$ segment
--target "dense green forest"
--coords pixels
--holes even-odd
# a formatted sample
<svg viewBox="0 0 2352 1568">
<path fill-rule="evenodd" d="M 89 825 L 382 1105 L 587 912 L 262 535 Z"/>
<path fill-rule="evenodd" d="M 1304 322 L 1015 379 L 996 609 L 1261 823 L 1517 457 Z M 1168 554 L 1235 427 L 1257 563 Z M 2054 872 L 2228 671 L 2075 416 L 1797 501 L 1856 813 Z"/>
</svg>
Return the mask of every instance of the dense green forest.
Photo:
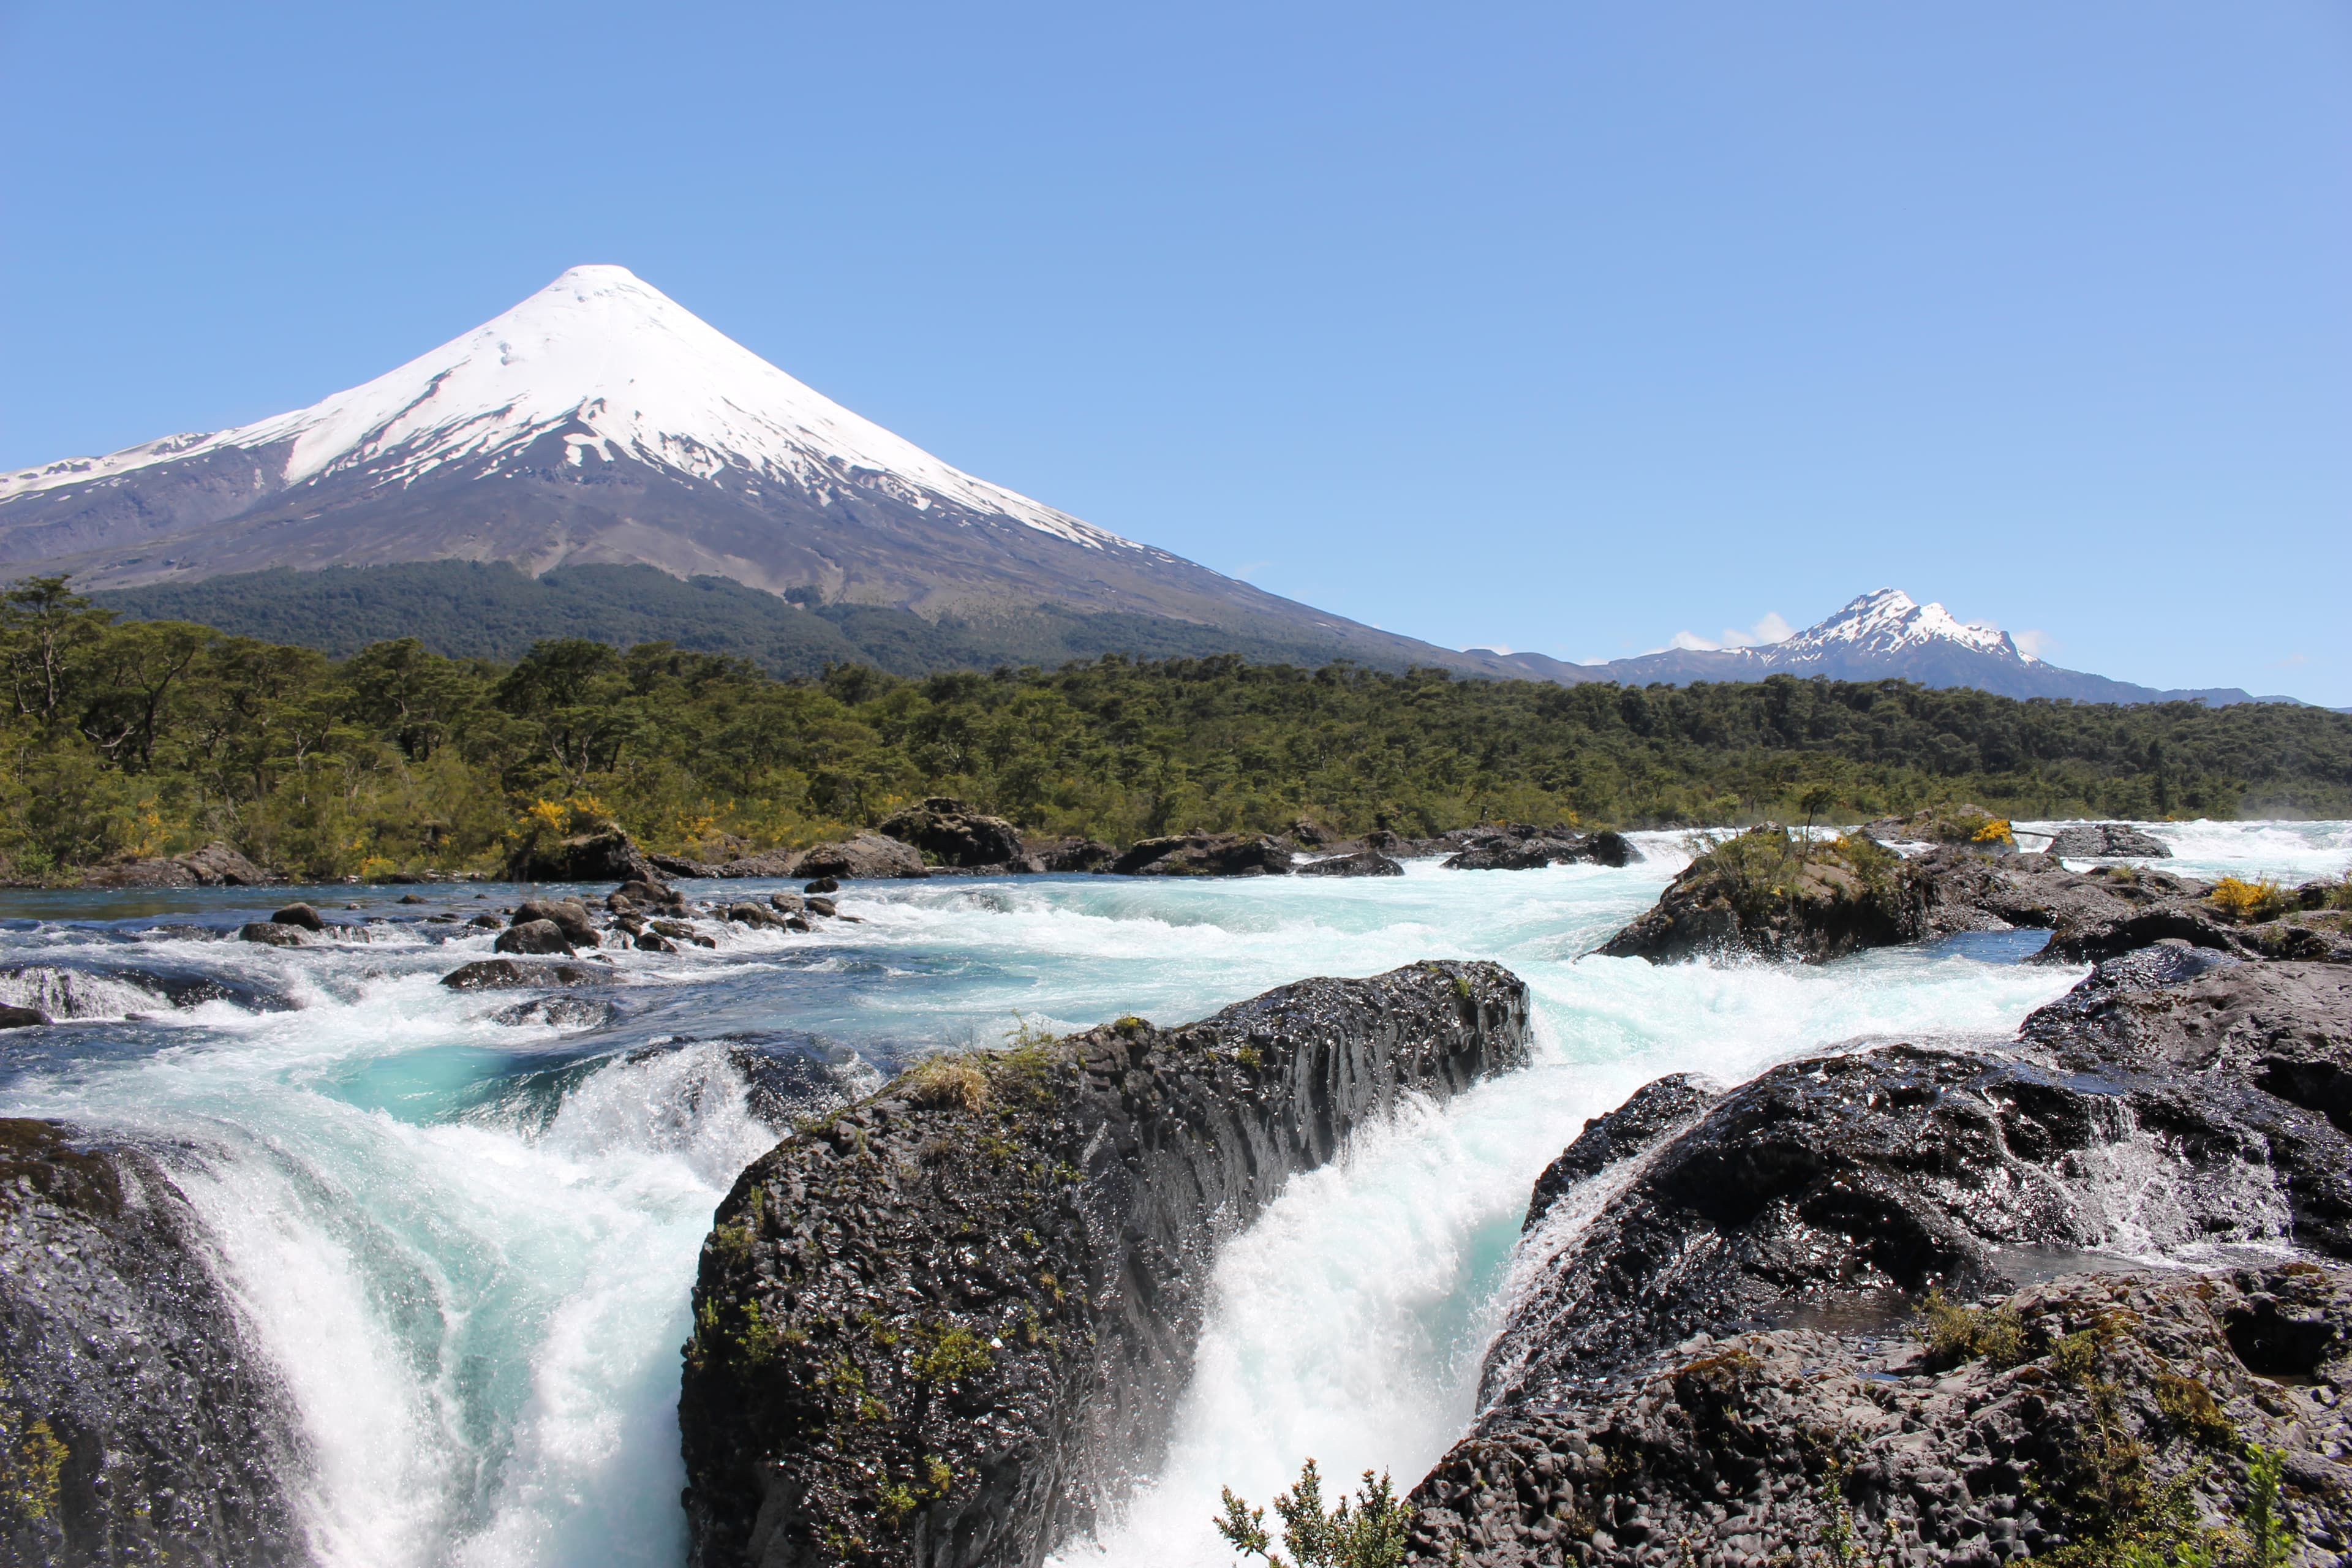
<svg viewBox="0 0 2352 1568">
<path fill-rule="evenodd" d="M 647 565 L 590 565 L 555 569 L 533 578 L 506 562 L 437 561 L 299 572 L 288 568 L 103 592 L 94 601 L 129 619 L 194 621 L 236 635 L 348 656 L 374 642 L 412 636 L 431 650 L 453 657 L 516 660 L 541 640 L 577 637 L 625 647 L 667 637 L 690 651 L 740 657 L 775 677 L 814 676 L 835 663 L 865 663 L 898 674 L 1030 664 L 1051 666 L 1118 650 L 1133 657 L 1197 657 L 1232 651 L 1253 662 L 1323 663 L 1338 646 L 1310 643 L 1285 628 L 1269 627 L 1264 637 L 1135 613 L 1075 611 L 1052 605 L 929 620 L 907 609 L 824 601 L 810 588 L 775 595 L 714 575 L 681 579 Z"/>
<path fill-rule="evenodd" d="M 928 793 L 955 794 L 1041 833 L 1081 833 L 1121 842 L 1181 827 L 1275 829 L 1307 811 L 1349 832 L 1384 826 L 1416 836 L 1492 818 L 1638 826 L 1738 822 L 1783 813 L 1818 788 L 1856 817 L 1962 797 L 2014 816 L 2352 815 L 2352 717 L 2307 707 L 2086 706 L 1908 685 L 1772 679 L 1759 684 L 1631 688 L 1463 679 L 1440 672 L 1250 663 L 1234 655 L 898 677 L 862 663 L 782 681 L 734 657 L 575 638 L 543 641 L 515 663 L 441 658 L 411 637 L 375 643 L 343 659 L 174 621 L 121 621 L 50 579 L 33 579 L 0 599 L 0 669 L 8 684 L 7 766 L 0 777 L 0 856 L 19 880 L 226 838 L 260 861 L 312 876 L 495 866 L 519 839 L 616 820 L 652 847 L 707 855 L 831 837 Z"/>
</svg>

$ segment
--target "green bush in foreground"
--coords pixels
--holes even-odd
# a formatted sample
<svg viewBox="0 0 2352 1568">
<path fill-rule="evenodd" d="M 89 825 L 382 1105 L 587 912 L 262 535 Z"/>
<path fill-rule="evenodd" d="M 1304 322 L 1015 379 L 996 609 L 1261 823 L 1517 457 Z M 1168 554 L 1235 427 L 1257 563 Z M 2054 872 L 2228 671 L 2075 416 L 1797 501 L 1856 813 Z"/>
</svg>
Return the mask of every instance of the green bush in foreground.
<svg viewBox="0 0 2352 1568">
<path fill-rule="evenodd" d="M 1321 1481 L 1316 1461 L 1307 1458 L 1295 1487 L 1274 1500 L 1273 1507 L 1283 1523 L 1283 1543 L 1292 1555 L 1288 1561 L 1273 1552 L 1263 1510 L 1252 1510 L 1228 1488 L 1223 1489 L 1223 1515 L 1215 1521 L 1220 1534 L 1238 1552 L 1261 1557 L 1272 1568 L 1394 1568 L 1402 1563 L 1409 1517 L 1405 1502 L 1393 1495 L 1389 1477 L 1364 1471 L 1361 1489 L 1352 1501 L 1344 1495 L 1328 1512 L 1323 1504 Z"/>
</svg>

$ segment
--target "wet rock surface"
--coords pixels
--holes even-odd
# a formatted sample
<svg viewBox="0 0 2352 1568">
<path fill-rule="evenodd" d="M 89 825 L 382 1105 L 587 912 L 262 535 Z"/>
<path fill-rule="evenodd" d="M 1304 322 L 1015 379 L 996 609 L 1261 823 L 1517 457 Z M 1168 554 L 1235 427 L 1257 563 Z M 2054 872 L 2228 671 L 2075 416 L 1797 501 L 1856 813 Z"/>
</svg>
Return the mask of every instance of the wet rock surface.
<svg viewBox="0 0 2352 1568">
<path fill-rule="evenodd" d="M 2284 1451 L 2280 1563 L 2337 1563 L 2352 1516 L 2352 1270 L 2278 1261 L 2242 1270 L 2063 1278 L 2021 1290 L 1958 1329 L 1990 1347 L 1931 1346 L 1897 1331 L 1881 1340 L 1792 1329 L 1694 1338 L 1625 1367 L 1610 1384 L 1576 1404 L 1491 1412 L 1416 1489 L 1407 1562 L 1481 1565 L 1822 1563 L 1947 1563 L 1979 1568 L 2074 1547 L 2084 1563 L 2123 1563 L 2125 1544 L 2246 1550 L 2253 1489 L 2247 1444 Z"/>
<path fill-rule="evenodd" d="M 806 1128 L 748 1169 L 722 1205 L 701 1260 L 680 1408 L 695 1563 L 876 1563 L 949 1568 L 1036 1563 L 1129 1474 L 1149 1469 L 1164 1442 L 1168 1406 L 1188 1374 L 1213 1245 L 1245 1224 L 1294 1172 L 1319 1165 L 1407 1089 L 1443 1097 L 1526 1058 L 1528 998 L 1521 983 L 1492 964 L 1431 963 L 1361 981 L 1305 981 L 1173 1030 L 1129 1018 L 1066 1039 L 926 1062 L 872 1098 Z"/>
<path fill-rule="evenodd" d="M 1916 940 L 1921 933 L 1914 901 L 1902 879 L 1900 858 L 1868 839 L 1853 837 L 1811 845 L 1778 827 L 1765 826 L 1737 836 L 1700 856 L 1673 879 L 1654 907 L 1601 946 L 1601 954 L 1664 963 L 1732 952 L 1817 963 L 1859 950 Z"/>
<path fill-rule="evenodd" d="M 1640 853 L 1622 835 L 1611 831 L 1585 834 L 1560 825 L 1545 829 L 1523 824 L 1508 824 L 1471 829 L 1447 837 L 1461 846 L 1443 862 L 1451 869 L 1530 869 L 1556 864 L 1593 863 L 1619 868 L 1642 859 Z"/>
<path fill-rule="evenodd" d="M 2129 1529 L 2210 1531 L 2244 1517 L 2249 1439 L 2284 1448 L 2303 1563 L 2337 1563 L 2352 1503 L 2338 1394 L 2352 1368 L 2352 966 L 2244 958 L 2174 940 L 2109 959 L 1998 1048 L 1896 1044 L 1791 1061 L 1729 1091 L 1685 1074 L 1656 1081 L 1588 1126 L 1538 1181 L 1525 1226 L 1517 1293 L 1483 1372 L 1479 1421 L 1420 1489 L 1412 1561 L 1477 1563 L 1763 1563 L 1810 1551 L 1856 1561 L 1996 1563 L 2072 1545 L 2112 1562 Z M 2200 1279 L 2141 1277 L 2119 1252 L 2220 1246 L 2264 1260 Z M 1945 1291 L 1934 1352 L 1912 1337 L 1922 1300 Z M 1973 1318 L 1955 1303 L 2012 1293 L 2006 1304 Z"/>
<path fill-rule="evenodd" d="M 2102 931 L 2143 913 L 2105 879 L 2072 872 L 2054 856 L 1991 850 L 1967 844 L 1942 844 L 1906 858 L 1856 834 L 1811 843 L 1779 827 L 1766 826 L 1719 843 L 1676 876 L 1654 906 L 1598 950 L 1607 956 L 1639 956 L 1656 963 L 1739 953 L 1819 963 L 1869 948 L 1903 944 L 1971 931 L 2053 930 L 2053 961 L 2083 962 L 2070 931 Z M 2144 944 L 2144 939 L 2115 941 L 2114 952 Z M 2202 884 L 2182 884 L 2200 897 Z"/>
<path fill-rule="evenodd" d="M 1353 878 L 1361 877 L 1391 877 L 1404 875 L 1402 865 L 1375 850 L 1364 849 L 1349 853 L 1335 855 L 1300 864 L 1295 869 L 1300 876 Z"/>
<path fill-rule="evenodd" d="M 1488 1397 L 1542 1397 L 1693 1332 L 1733 1332 L 1795 1302 L 1861 1290 L 1978 1292 L 2009 1284 L 2009 1248 L 2089 1252 L 2126 1245 L 2293 1241 L 2323 1253 L 2352 1259 L 2352 1142 L 2331 1118 L 2352 1064 L 2352 974 L 2326 966 L 2230 963 L 2210 971 L 2187 950 L 2167 950 L 2104 965 L 2061 1001 L 2034 1014 L 2011 1048 L 1971 1050 L 1903 1044 L 1791 1061 L 1715 1099 L 1700 1079 L 1663 1079 L 1588 1129 L 1540 1180 L 1528 1242 L 1545 1260 L 1491 1352 L 1485 1380 Z"/>
<path fill-rule="evenodd" d="M 299 1471 L 287 1398 L 266 1363 L 247 1350 L 226 1294 L 205 1267 L 199 1220 L 164 1169 L 143 1151 L 79 1139 L 55 1122 L 0 1119 L 0 1559 L 18 1564 L 166 1564 L 226 1568 L 308 1561 L 281 1479 Z"/>
</svg>

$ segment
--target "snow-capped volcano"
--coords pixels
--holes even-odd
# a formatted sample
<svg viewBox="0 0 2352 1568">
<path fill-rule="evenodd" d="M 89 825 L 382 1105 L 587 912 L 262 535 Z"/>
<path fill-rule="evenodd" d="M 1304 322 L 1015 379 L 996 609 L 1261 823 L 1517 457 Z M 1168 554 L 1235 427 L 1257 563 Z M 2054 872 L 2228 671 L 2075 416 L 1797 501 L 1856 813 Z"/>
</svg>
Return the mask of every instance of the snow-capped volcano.
<svg viewBox="0 0 2352 1568">
<path fill-rule="evenodd" d="M 2130 702 L 2190 699 L 2217 704 L 2254 700 L 2240 689 L 2160 690 L 2058 668 L 2020 648 L 2010 634 L 1986 622 L 1962 622 L 1939 603 L 1921 604 L 1896 588 L 1885 587 L 1862 595 L 1820 622 L 1773 642 L 1731 647 L 1682 646 L 1601 664 L 1570 667 L 1525 655 L 1498 656 L 1527 672 L 1559 680 L 1601 679 L 1632 684 L 1758 680 L 1778 674 L 1859 681 L 1900 679 L 1933 687 L 1970 687 L 2016 697 L 2064 697 L 2081 700 Z"/>
<path fill-rule="evenodd" d="M 1118 535 L 965 472 L 825 397 L 720 332 L 623 267 L 576 267 L 503 314 L 387 374 L 302 409 L 216 434 L 174 436 L 100 458 L 75 458 L 0 478 L 0 563 L 11 575 L 69 571 L 85 589 L 187 581 L 277 567 L 363 566 L 441 560 L 509 561 L 533 574 L 556 566 L 648 564 L 680 577 L 713 574 L 773 592 L 812 588 L 823 598 L 938 613 L 1054 604 L 1082 612 L 1122 611 L 1232 629 L 1388 664 L 1419 661 L 1477 668 L 1479 661 L 1316 611 Z"/>
<path fill-rule="evenodd" d="M 795 485 L 821 494 L 837 486 L 864 489 L 924 510 L 943 504 L 1008 519 L 1090 549 L 1140 547 L 1007 489 L 973 478 L 823 396 L 718 331 L 621 266 L 579 266 L 500 316 L 381 377 L 303 409 L 209 436 L 177 436 L 96 459 L 75 459 L 0 479 L 0 500 L 227 450 L 270 454 L 270 477 L 287 489 L 355 471 L 373 488 L 405 487 L 454 462 L 490 474 L 524 464 L 547 437 L 562 441 L 563 463 L 576 469 L 625 457 L 691 479 Z"/>
<path fill-rule="evenodd" d="M 1962 623 L 1937 602 L 1922 605 L 1900 590 L 1887 587 L 1861 595 L 1824 620 L 1782 641 L 1746 650 L 1769 659 L 1775 668 L 1788 668 L 1843 655 L 1866 654 L 1891 658 L 1946 644 L 1994 658 L 2032 663 L 2040 661 L 2019 647 L 2008 633 L 1986 622 Z"/>
</svg>

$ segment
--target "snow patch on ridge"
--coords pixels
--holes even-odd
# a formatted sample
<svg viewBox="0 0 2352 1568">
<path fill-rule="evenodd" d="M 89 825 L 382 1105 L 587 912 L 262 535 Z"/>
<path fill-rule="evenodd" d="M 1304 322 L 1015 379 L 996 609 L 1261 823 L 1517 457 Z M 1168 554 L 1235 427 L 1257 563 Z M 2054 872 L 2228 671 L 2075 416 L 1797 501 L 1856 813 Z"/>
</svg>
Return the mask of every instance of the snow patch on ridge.
<svg viewBox="0 0 2352 1568">
<path fill-rule="evenodd" d="M 561 433 L 567 464 L 625 456 L 709 483 L 792 482 L 825 494 L 844 487 L 884 495 L 924 511 L 940 505 L 1011 521 L 1091 550 L 1144 548 L 1022 495 L 969 475 L 819 394 L 719 332 L 621 266 L 578 266 L 502 315 L 382 376 L 303 409 L 217 434 L 175 436 L 100 458 L 75 458 L 0 478 L 0 500 L 126 473 L 163 462 L 230 449 L 268 453 L 286 489 L 363 467 L 382 484 L 408 484 L 451 462 L 486 463 L 493 471 L 545 437 Z"/>
</svg>

